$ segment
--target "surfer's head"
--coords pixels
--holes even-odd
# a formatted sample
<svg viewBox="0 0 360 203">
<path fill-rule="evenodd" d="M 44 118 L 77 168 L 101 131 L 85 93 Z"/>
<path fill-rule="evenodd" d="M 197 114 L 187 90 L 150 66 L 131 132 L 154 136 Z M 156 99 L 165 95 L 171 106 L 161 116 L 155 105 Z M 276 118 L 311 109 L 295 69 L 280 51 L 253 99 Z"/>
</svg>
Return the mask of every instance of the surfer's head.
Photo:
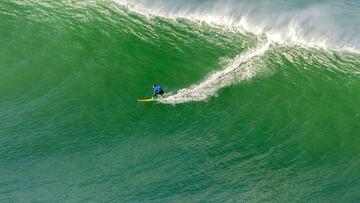
<svg viewBox="0 0 360 203">
<path fill-rule="evenodd" d="M 154 88 L 158 85 L 155 84 L 153 84 L 153 88 Z"/>
</svg>

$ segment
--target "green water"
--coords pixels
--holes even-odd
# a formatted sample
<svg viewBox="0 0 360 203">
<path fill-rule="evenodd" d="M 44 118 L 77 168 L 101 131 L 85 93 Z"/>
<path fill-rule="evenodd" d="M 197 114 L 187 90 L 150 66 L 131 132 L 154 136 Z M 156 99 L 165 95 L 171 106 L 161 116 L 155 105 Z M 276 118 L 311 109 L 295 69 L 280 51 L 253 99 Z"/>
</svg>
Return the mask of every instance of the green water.
<svg viewBox="0 0 360 203">
<path fill-rule="evenodd" d="M 10 1 L 0 1 L 0 184 L 0 202 L 7 202 L 234 202 L 293 202 L 358 202 L 360 198 L 360 108 L 360 55 L 352 52 L 326 50 L 289 44 L 271 43 L 265 52 L 241 63 L 236 70 L 223 77 L 231 82 L 223 86 L 215 79 L 209 87 L 222 87 L 199 102 L 191 95 L 190 99 L 148 103 L 137 103 L 135 99 L 152 97 L 152 83 L 159 83 L 170 95 L 178 95 L 180 99 L 186 98 L 178 91 L 206 81 L 210 75 L 227 68 L 233 59 L 257 49 L 266 41 L 265 37 L 226 29 L 184 19 L 173 20 L 157 17 L 142 16 L 112 2 L 102 1 L 94 2 Z M 195 97 L 206 90 L 197 89 Z M 246 71 L 253 73 L 248 77 L 243 77 Z"/>
</svg>

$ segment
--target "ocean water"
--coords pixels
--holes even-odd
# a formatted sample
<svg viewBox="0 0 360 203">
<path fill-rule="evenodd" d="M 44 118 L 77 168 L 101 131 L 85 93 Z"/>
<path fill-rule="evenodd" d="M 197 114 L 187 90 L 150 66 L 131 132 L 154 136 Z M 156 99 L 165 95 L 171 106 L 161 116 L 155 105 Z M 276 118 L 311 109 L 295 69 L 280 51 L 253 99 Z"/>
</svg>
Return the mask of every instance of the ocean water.
<svg viewBox="0 0 360 203">
<path fill-rule="evenodd" d="M 0 202 L 360 202 L 360 2 L 356 0 L 283 1 L 217 0 L 143 0 L 75 1 L 1 0 L 0 8 Z M 166 97 L 152 103 L 138 103 L 137 98 L 151 98 L 153 83 L 160 84 L 166 90 Z"/>
</svg>

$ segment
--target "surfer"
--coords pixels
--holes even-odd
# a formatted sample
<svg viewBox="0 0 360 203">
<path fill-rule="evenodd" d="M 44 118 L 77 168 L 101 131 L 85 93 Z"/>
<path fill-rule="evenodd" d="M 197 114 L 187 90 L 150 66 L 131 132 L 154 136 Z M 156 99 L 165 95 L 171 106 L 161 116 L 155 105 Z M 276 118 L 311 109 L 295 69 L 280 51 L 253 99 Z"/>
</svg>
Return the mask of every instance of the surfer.
<svg viewBox="0 0 360 203">
<path fill-rule="evenodd" d="M 153 86 L 154 92 L 153 97 L 157 97 L 157 95 L 162 95 L 160 96 L 164 97 L 163 94 L 164 94 L 164 90 L 158 85 L 154 84 Z"/>
</svg>

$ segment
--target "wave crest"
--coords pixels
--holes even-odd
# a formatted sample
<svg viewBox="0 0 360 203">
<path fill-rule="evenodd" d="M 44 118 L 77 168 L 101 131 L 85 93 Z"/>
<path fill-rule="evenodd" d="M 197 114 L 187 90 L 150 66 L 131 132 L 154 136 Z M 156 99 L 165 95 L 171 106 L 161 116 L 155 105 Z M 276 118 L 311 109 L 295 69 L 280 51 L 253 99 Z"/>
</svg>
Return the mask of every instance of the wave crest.
<svg viewBox="0 0 360 203">
<path fill-rule="evenodd" d="M 210 1 L 200 1 L 188 2 L 173 0 L 169 0 L 165 1 L 161 0 L 112 0 L 119 4 L 126 7 L 132 11 L 145 15 L 158 16 L 171 19 L 177 19 L 181 18 L 210 24 L 230 27 L 239 31 L 250 32 L 259 35 L 265 35 L 268 40 L 279 43 L 293 43 L 304 46 L 353 52 L 360 53 L 360 41 L 357 36 L 360 31 L 360 17 L 355 8 L 360 5 L 349 5 L 343 2 L 330 1 L 319 4 L 298 5 L 277 1 L 271 2 L 261 1 L 254 3 L 246 0 L 240 1 L 234 0 L 222 1 L 218 0 Z"/>
</svg>

